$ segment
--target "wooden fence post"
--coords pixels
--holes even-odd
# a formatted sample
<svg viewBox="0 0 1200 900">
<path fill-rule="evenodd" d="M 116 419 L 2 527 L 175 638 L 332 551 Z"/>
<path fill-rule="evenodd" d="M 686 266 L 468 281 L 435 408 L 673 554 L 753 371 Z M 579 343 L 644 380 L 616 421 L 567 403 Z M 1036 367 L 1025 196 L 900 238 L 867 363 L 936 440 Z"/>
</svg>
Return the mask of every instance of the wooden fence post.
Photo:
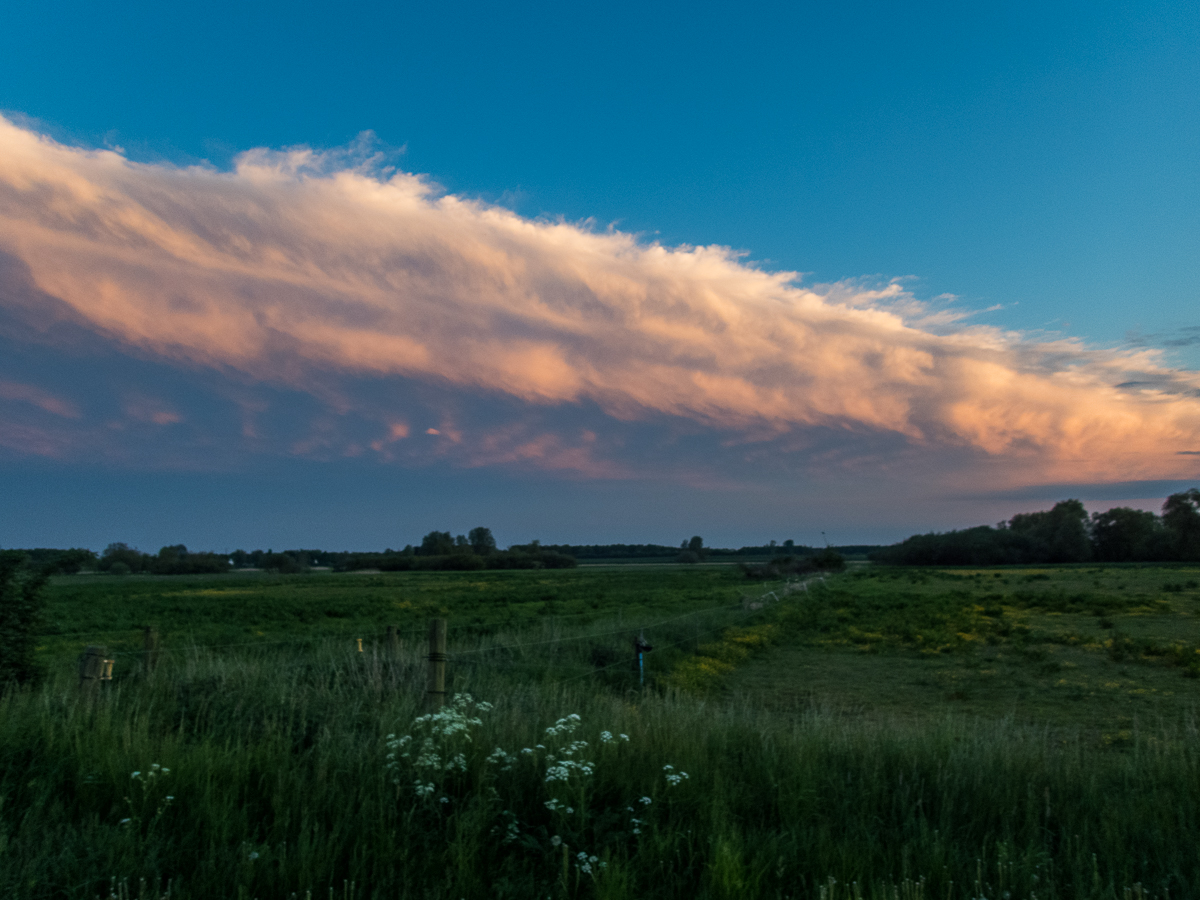
<svg viewBox="0 0 1200 900">
<path fill-rule="evenodd" d="M 445 668 L 447 656 L 447 620 L 443 618 L 435 618 L 430 621 L 428 667 L 427 704 L 435 709 L 442 708 L 445 700 Z"/>
<path fill-rule="evenodd" d="M 389 654 L 393 658 L 398 656 L 400 648 L 399 636 L 397 626 L 393 625 L 387 626 L 386 641 L 386 647 Z"/>
<path fill-rule="evenodd" d="M 159 660 L 160 650 L 159 633 L 153 626 L 144 626 L 144 640 L 143 644 L 144 648 L 145 670 L 148 674 L 153 672 L 157 667 Z"/>
<path fill-rule="evenodd" d="M 87 647 L 84 652 L 79 658 L 79 675 L 81 688 L 93 688 L 102 681 L 111 681 L 113 660 L 106 659 L 106 647 L 93 645 Z"/>
</svg>

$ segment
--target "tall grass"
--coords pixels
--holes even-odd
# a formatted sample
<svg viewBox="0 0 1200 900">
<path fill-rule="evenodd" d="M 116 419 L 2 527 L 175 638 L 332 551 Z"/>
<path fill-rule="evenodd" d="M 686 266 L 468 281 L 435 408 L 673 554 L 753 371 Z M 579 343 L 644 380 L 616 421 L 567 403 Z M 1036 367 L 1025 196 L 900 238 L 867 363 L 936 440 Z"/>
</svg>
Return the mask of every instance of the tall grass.
<svg viewBox="0 0 1200 900">
<path fill-rule="evenodd" d="M 924 725 L 863 719 L 813 705 L 770 714 L 748 702 L 638 689 L 622 634 L 588 638 L 558 622 L 543 631 L 482 636 L 458 649 L 451 686 L 494 707 L 435 747 L 444 763 L 461 751 L 463 763 L 435 776 L 401 756 L 388 768 L 388 735 L 422 737 L 424 668 L 417 645 L 392 658 L 331 643 L 221 656 L 198 649 L 95 694 L 82 693 L 67 672 L 0 700 L 0 895 L 25 898 L 107 896 L 113 877 L 170 886 L 172 897 L 206 898 L 315 896 L 398 897 L 815 897 L 841 889 L 864 896 L 995 897 L 1119 897 L 1134 884 L 1178 897 L 1200 897 L 1200 737 L 1195 719 L 1142 725 L 1123 748 L 1102 747 L 1085 735 L 956 717 Z M 673 633 L 679 654 L 730 619 L 714 613 L 703 629 L 685 621 Z M 587 761 L 594 771 L 548 782 L 549 757 Z M 546 729 L 574 714 L 575 731 L 548 735 Z M 420 775 L 437 788 L 425 797 L 413 787 Z M 565 747 L 578 739 L 588 743 L 564 757 Z M 666 775 L 689 773 L 672 786 Z"/>
</svg>

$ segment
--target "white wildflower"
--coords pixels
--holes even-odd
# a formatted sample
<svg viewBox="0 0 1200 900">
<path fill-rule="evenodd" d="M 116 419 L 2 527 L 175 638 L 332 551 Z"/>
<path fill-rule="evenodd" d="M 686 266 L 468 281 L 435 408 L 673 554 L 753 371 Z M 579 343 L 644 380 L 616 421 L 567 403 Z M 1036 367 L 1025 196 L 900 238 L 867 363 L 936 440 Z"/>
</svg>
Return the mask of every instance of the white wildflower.
<svg viewBox="0 0 1200 900">
<path fill-rule="evenodd" d="M 665 777 L 669 786 L 676 786 L 689 777 L 688 773 L 681 771 L 677 773 L 670 771 L 674 768 L 671 766 L 664 766 L 664 770 L 668 770 Z"/>
</svg>

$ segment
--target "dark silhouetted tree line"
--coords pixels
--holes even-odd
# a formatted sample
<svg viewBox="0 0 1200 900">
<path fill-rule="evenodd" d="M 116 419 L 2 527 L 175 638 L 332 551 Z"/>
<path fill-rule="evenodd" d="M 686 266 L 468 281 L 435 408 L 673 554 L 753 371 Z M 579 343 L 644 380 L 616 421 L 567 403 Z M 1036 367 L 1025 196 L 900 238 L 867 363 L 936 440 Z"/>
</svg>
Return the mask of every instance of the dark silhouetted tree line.
<svg viewBox="0 0 1200 900">
<path fill-rule="evenodd" d="M 1058 502 L 1051 510 L 1020 514 L 996 526 L 980 526 L 962 530 L 913 536 L 900 543 L 874 551 L 869 557 L 875 562 L 893 565 L 987 565 L 1096 562 L 1200 561 L 1200 491 L 1194 488 L 1167 497 L 1161 517 L 1145 511 L 1119 507 L 1088 515 L 1079 499 Z"/>
<path fill-rule="evenodd" d="M 51 574 L 76 574 L 82 569 L 95 569 L 98 556 L 91 550 L 80 548 L 64 549 L 36 548 L 17 551 L 24 554 L 31 568 Z"/>
<path fill-rule="evenodd" d="M 221 573 L 231 570 L 230 556 L 210 552 L 192 553 L 182 544 L 162 547 L 157 555 L 146 554 L 124 543 L 111 543 L 95 563 L 96 570 L 113 574 L 155 574 L 164 575 Z"/>
<path fill-rule="evenodd" d="M 419 546 L 408 545 L 401 551 L 387 550 L 377 553 L 326 554 L 333 569 L 337 571 L 376 569 L 383 571 L 439 570 L 458 571 L 501 569 L 571 568 L 578 564 L 575 557 L 554 547 L 544 547 L 537 541 L 500 550 L 489 528 L 481 526 L 473 529 L 466 535 L 454 535 L 446 531 L 432 531 L 424 536 Z"/>
</svg>

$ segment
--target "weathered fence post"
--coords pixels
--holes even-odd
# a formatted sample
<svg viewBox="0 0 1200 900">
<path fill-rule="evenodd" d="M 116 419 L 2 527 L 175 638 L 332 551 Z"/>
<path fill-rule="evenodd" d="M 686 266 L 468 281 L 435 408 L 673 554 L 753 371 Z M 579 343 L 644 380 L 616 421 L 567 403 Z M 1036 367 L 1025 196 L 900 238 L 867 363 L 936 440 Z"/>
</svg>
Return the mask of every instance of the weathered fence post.
<svg viewBox="0 0 1200 900">
<path fill-rule="evenodd" d="M 79 672 L 81 688 L 91 688 L 103 681 L 111 681 L 113 660 L 106 658 L 106 647 L 93 645 L 86 648 L 79 658 Z"/>
<path fill-rule="evenodd" d="M 388 625 L 386 635 L 386 644 L 387 652 L 393 657 L 399 656 L 400 647 L 399 636 L 397 626 L 393 625 Z"/>
<path fill-rule="evenodd" d="M 427 704 L 436 709 L 443 706 L 445 698 L 445 667 L 447 656 L 447 620 L 443 618 L 435 618 L 430 621 L 428 668 Z"/>
<path fill-rule="evenodd" d="M 143 646 L 144 650 L 145 670 L 147 674 L 152 673 L 156 668 L 159 662 L 160 650 L 159 633 L 153 626 L 145 626 L 143 630 L 144 634 Z"/>
</svg>

